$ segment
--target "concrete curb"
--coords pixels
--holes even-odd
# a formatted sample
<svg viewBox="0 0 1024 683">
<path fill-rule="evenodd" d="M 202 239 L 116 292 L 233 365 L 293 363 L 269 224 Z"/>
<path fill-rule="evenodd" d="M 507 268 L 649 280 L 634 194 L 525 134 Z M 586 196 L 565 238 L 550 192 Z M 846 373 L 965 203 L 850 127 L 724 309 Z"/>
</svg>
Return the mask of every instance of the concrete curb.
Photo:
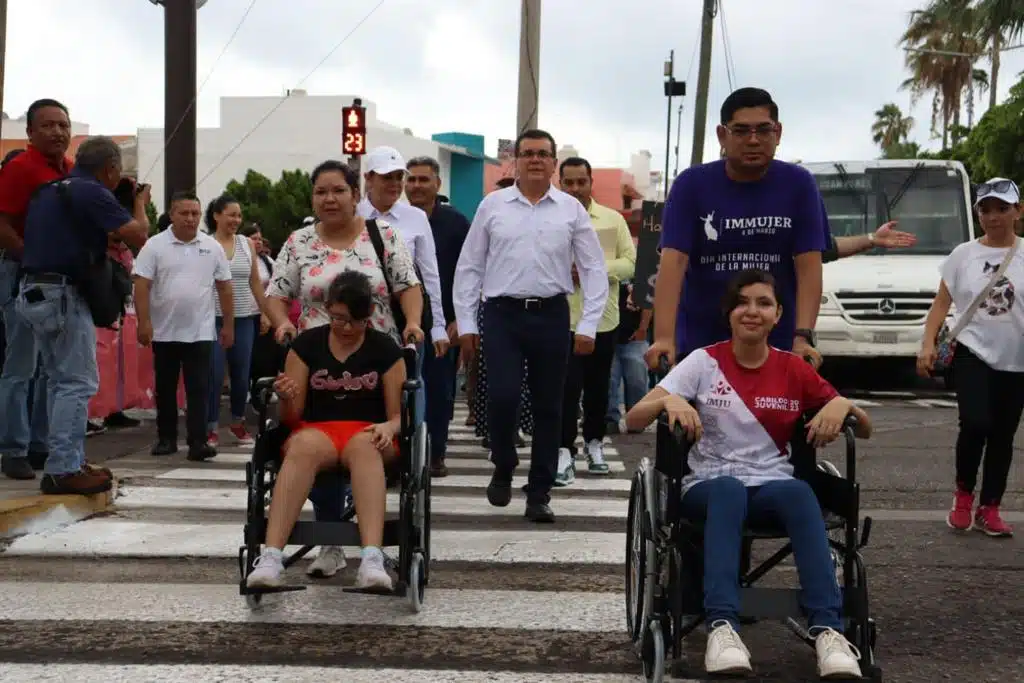
<svg viewBox="0 0 1024 683">
<path fill-rule="evenodd" d="M 0 500 L 0 538 L 8 538 L 30 532 L 39 531 L 77 521 L 110 508 L 118 494 L 119 482 L 115 476 L 110 490 L 104 493 L 87 495 L 47 495 L 41 494 L 4 500 Z"/>
</svg>

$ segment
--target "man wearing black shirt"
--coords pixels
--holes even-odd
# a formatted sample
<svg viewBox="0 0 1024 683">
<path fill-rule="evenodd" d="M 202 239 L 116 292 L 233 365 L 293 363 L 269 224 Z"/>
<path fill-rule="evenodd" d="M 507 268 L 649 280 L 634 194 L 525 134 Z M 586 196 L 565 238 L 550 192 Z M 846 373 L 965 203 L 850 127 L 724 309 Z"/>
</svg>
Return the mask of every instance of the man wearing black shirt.
<svg viewBox="0 0 1024 683">
<path fill-rule="evenodd" d="M 637 403 L 648 391 L 648 373 L 644 355 L 648 347 L 648 335 L 652 314 L 652 309 L 641 310 L 632 304 L 633 283 L 622 283 L 619 297 L 620 313 L 620 320 L 617 343 L 611 369 L 611 378 L 606 422 L 609 433 L 619 433 L 621 416 L 620 405 L 624 403 L 627 410 Z"/>
<path fill-rule="evenodd" d="M 405 192 L 409 202 L 427 214 L 434 240 L 441 287 L 442 304 L 448 336 L 453 346 L 441 358 L 427 353 L 423 361 L 423 373 L 427 397 L 425 418 L 430 436 L 432 476 L 443 477 L 448 473 L 444 463 L 449 428 L 454 406 L 458 352 L 457 341 L 458 337 L 454 311 L 452 290 L 457 262 L 470 227 L 469 221 L 460 212 L 440 200 L 438 193 L 441 185 L 438 162 L 431 157 L 416 157 L 408 161 Z"/>
</svg>

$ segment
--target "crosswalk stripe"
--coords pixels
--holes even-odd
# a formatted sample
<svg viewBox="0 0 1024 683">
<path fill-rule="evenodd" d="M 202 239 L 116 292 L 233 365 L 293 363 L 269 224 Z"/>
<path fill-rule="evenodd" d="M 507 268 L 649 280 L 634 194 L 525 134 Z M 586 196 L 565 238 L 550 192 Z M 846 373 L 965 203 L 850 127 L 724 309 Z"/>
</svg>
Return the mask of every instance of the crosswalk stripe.
<svg viewBox="0 0 1024 683">
<path fill-rule="evenodd" d="M 205 558 L 236 557 L 242 540 L 240 523 L 186 524 L 125 521 L 99 517 L 46 533 L 27 535 L 13 541 L 4 554 L 10 556 L 138 558 L 178 557 Z M 454 530 L 432 530 L 432 559 L 439 561 L 507 563 L 623 564 L 625 533 L 596 532 L 493 530 Z M 353 553 L 358 555 L 359 548 L 348 548 Z"/>
<path fill-rule="evenodd" d="M 457 454 L 482 453 L 486 456 L 487 450 L 482 448 L 478 443 L 468 445 L 460 444 L 448 444 L 446 451 L 448 453 Z M 605 456 L 618 456 L 618 450 L 614 447 L 606 447 L 602 450 Z M 532 450 L 528 447 L 517 448 L 517 452 L 521 455 L 529 455 Z"/>
<path fill-rule="evenodd" d="M 447 458 L 445 461 L 449 469 L 470 469 L 491 471 L 494 467 L 487 459 L 487 452 L 480 448 L 461 450 L 453 450 L 452 446 L 448 446 L 448 453 L 475 455 L 480 456 L 473 458 Z M 211 464 L 224 465 L 243 465 L 251 460 L 251 456 L 246 453 L 225 452 L 220 450 L 217 456 L 206 461 Z M 611 472 L 625 472 L 625 465 L 620 461 L 613 458 L 620 456 L 616 448 L 603 449 Z M 148 460 L 135 460 L 131 462 L 150 464 L 152 457 L 146 456 Z M 519 449 L 520 455 L 529 455 L 529 449 Z M 577 472 L 578 476 L 582 470 L 585 474 L 585 468 L 580 468 Z"/>
</svg>

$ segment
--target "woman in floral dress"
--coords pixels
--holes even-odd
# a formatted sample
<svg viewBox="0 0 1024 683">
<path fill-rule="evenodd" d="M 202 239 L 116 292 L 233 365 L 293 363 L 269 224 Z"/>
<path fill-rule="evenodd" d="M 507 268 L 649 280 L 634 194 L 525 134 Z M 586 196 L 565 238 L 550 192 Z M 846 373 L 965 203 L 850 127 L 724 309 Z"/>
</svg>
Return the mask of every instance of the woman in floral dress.
<svg viewBox="0 0 1024 683">
<path fill-rule="evenodd" d="M 280 251 L 274 266 L 267 295 L 276 338 L 280 341 L 301 331 L 328 324 L 330 320 L 325 307 L 325 293 L 335 277 L 345 270 L 356 270 L 368 276 L 373 290 L 374 309 L 369 322 L 371 328 L 390 335 L 401 345 L 404 341 L 422 342 L 424 334 L 418 325 L 409 324 L 401 332 L 396 326 L 389 287 L 397 297 L 407 320 L 420 320 L 423 306 L 422 291 L 407 247 L 394 228 L 379 219 L 376 224 L 382 239 L 384 256 L 382 265 L 367 231 L 366 222 L 355 213 L 358 196 L 358 176 L 349 166 L 337 161 L 326 161 L 311 173 L 313 209 L 318 221 L 293 232 Z M 317 521 L 340 521 L 347 491 L 341 484 L 323 484 L 315 487 L 310 495 Z M 307 571 L 312 576 L 329 577 L 347 564 L 341 547 L 324 546 Z M 288 304 L 294 298 L 302 308 L 296 326 L 288 318 Z"/>
</svg>

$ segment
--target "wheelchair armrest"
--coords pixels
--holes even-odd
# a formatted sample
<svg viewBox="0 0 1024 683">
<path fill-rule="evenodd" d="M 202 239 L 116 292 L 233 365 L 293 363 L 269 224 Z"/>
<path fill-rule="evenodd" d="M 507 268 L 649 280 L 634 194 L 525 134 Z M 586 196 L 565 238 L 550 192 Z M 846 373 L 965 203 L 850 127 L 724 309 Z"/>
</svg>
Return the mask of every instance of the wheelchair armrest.
<svg viewBox="0 0 1024 683">
<path fill-rule="evenodd" d="M 852 483 L 856 483 L 856 437 L 855 430 L 859 422 L 854 414 L 850 414 L 844 419 L 843 426 L 843 432 L 845 440 L 846 466 L 846 480 Z"/>
<path fill-rule="evenodd" d="M 262 425 L 266 420 L 271 398 L 274 390 L 273 387 L 276 377 L 261 377 L 256 380 L 252 394 L 252 403 L 259 416 L 259 423 Z"/>
</svg>

